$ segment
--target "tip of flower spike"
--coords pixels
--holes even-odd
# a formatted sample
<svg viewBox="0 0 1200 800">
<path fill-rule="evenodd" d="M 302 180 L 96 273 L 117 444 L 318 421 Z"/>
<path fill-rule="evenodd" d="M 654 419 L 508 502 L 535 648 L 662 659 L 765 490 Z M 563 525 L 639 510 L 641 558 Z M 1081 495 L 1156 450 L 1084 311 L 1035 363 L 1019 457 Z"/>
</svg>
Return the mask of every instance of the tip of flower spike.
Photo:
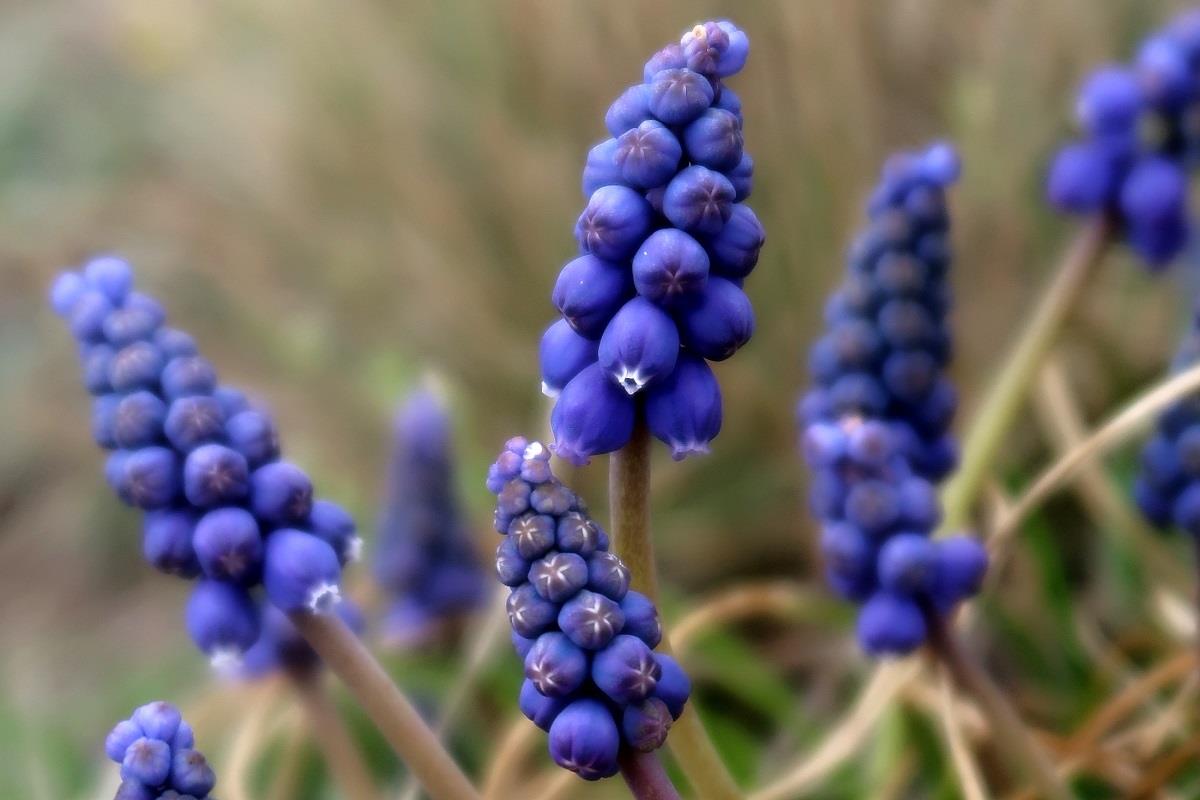
<svg viewBox="0 0 1200 800">
<path fill-rule="evenodd" d="M 523 453 L 523 459 L 539 459 L 548 451 L 545 445 L 538 441 L 534 441 L 527 446 Z"/>
<path fill-rule="evenodd" d="M 240 675 L 244 664 L 244 655 L 242 651 L 235 648 L 223 647 L 212 651 L 209 661 L 211 669 L 222 678 L 232 678 Z"/>
<path fill-rule="evenodd" d="M 330 612 L 342 600 L 341 591 L 339 585 L 334 583 L 321 583 L 312 589 L 307 601 L 306 606 L 312 613 L 319 614 Z"/>
<path fill-rule="evenodd" d="M 681 461 L 691 456 L 700 455 L 706 455 L 710 453 L 709 443 L 704 441 L 690 441 L 686 442 L 671 442 L 671 458 L 676 461 Z"/>
</svg>

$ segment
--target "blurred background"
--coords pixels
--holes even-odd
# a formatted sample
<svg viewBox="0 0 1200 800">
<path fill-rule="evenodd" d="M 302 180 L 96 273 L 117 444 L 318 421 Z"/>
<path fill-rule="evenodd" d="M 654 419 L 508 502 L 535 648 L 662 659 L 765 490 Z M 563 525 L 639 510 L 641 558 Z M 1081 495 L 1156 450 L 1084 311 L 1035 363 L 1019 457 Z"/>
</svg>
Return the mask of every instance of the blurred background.
<svg viewBox="0 0 1200 800">
<path fill-rule="evenodd" d="M 572 256 L 582 160 L 603 131 L 603 112 L 652 52 L 700 18 L 730 16 L 751 35 L 751 60 L 733 85 L 745 103 L 747 149 L 758 164 L 753 205 L 769 235 L 749 291 L 759 319 L 755 341 L 720 369 L 726 422 L 710 456 L 675 465 L 656 447 L 654 521 L 670 624 L 714 592 L 752 580 L 787 580 L 812 587 L 816 602 L 785 619 L 705 635 L 689 664 L 700 685 L 699 702 L 734 770 L 748 785 L 777 774 L 843 716 L 869 666 L 853 647 L 849 609 L 823 600 L 794 442 L 793 403 L 805 382 L 804 355 L 881 161 L 889 151 L 948 136 L 962 148 L 966 177 L 954 193 L 960 429 L 1073 230 L 1042 203 L 1041 178 L 1053 145 L 1070 131 L 1073 88 L 1093 64 L 1121 58 L 1182 4 L 1139 0 L 841 0 L 834 2 L 631 2 L 295 0 L 45 0 L 0 7 L 0 685 L 0 798 L 100 797 L 101 735 L 136 704 L 160 695 L 184 703 L 220 695 L 180 625 L 186 583 L 156 574 L 141 562 L 137 516 L 110 497 L 93 444 L 70 338 L 43 301 L 52 274 L 96 251 L 118 251 L 133 260 L 142 287 L 164 300 L 176 325 L 194 333 L 225 382 L 248 389 L 276 411 L 287 452 L 314 475 L 321 492 L 355 511 L 371 548 L 394 405 L 426 370 L 442 374 L 453 408 L 462 489 L 481 553 L 494 546 L 482 476 L 502 441 L 515 433 L 543 435 L 547 408 L 538 388 L 537 339 L 554 314 L 548 298 L 558 267 Z M 986 600 L 974 643 L 1035 723 L 1064 737 L 1113 693 L 1124 671 L 1179 648 L 1139 598 L 1161 579 L 1067 494 L 1030 525 Z M 1162 373 L 1191 293 L 1183 269 L 1156 281 L 1117 251 L 1100 273 L 1062 348 L 1069 383 L 1085 419 L 1094 420 Z M 934 720 L 902 704 L 881 723 L 863 762 L 833 772 L 813 797 L 953 796 Z M 500 653 L 455 744 L 476 770 L 515 709 L 517 661 Z M 452 648 L 390 657 L 398 678 L 433 707 L 459 663 Z M 1030 414 L 1005 455 L 1006 480 L 1016 489 L 1050 457 L 1048 439 Z M 220 769 L 238 709 L 216 712 L 199 742 Z M 603 509 L 605 466 L 602 458 L 577 475 L 576 486 Z M 361 720 L 355 721 L 382 777 L 398 769 Z M 332 796 L 314 754 L 306 797 Z M 1110 473 L 1125 486 L 1133 451 L 1113 460 Z M 368 597 L 369 569 L 358 568 L 358 593 Z"/>
</svg>

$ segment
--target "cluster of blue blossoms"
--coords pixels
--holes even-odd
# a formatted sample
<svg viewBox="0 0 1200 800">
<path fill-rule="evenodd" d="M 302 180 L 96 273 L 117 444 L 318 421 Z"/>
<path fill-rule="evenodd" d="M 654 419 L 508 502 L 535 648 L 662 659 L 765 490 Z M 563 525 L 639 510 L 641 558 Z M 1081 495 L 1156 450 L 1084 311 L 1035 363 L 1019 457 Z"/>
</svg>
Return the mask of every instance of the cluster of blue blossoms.
<svg viewBox="0 0 1200 800">
<path fill-rule="evenodd" d="M 113 800 L 207 800 L 216 782 L 214 773 L 204 756 L 194 749 L 193 729 L 182 719 L 180 711 L 170 703 L 159 701 L 140 706 L 129 719 L 118 722 L 105 739 L 105 752 L 110 759 L 120 765 L 122 781 Z"/>
<path fill-rule="evenodd" d="M 958 446 L 949 428 L 957 405 L 956 392 L 944 373 L 952 343 L 946 320 L 950 299 L 947 275 L 950 259 L 945 189 L 957 179 L 960 161 L 952 147 L 938 143 L 921 152 L 900 154 L 889 160 L 868 204 L 869 224 L 852 246 L 843 285 L 832 297 L 826 310 L 827 332 L 811 348 L 810 368 L 814 385 L 798 408 L 805 456 L 812 469 L 811 507 L 823 524 L 822 545 L 830 585 L 844 598 L 862 603 L 857 632 L 863 648 L 873 654 L 905 654 L 925 642 L 929 614 L 944 614 L 978 589 L 987 565 L 986 551 L 972 538 L 931 539 L 941 515 L 934 485 L 956 467 Z"/>
<path fill-rule="evenodd" d="M 426 640 L 440 622 L 478 607 L 485 599 L 483 572 L 467 532 L 455 491 L 455 472 L 449 418 L 437 392 L 422 387 L 411 394 L 396 415 L 391 463 L 379 528 L 379 545 L 373 562 L 377 579 L 394 601 L 385 624 L 387 639 L 396 644 L 412 644 Z"/>
<path fill-rule="evenodd" d="M 663 637 L 657 609 L 647 597 L 629 588 L 631 574 L 619 557 L 609 551 L 609 536 L 591 519 L 580 499 L 552 475 L 546 446 L 517 437 L 509 441 L 488 474 L 487 488 L 496 495 L 495 528 L 506 536 L 496 551 L 496 571 L 501 582 L 512 589 L 507 602 L 514 646 L 523 659 L 526 678 L 520 692 L 520 709 L 537 725 L 549 733 L 549 751 L 556 763 L 590 781 L 617 773 L 621 747 L 650 752 L 662 746 L 673 721 L 683 712 L 691 683 L 673 657 L 653 651 Z"/>
<path fill-rule="evenodd" d="M 1144 40 L 1132 65 L 1111 64 L 1099 68 L 1086 79 L 1077 98 L 1076 115 L 1084 137 L 1063 147 L 1055 157 L 1048 178 L 1047 193 L 1051 203 L 1062 211 L 1078 214 L 1106 213 L 1120 225 L 1128 245 L 1153 269 L 1166 265 L 1185 247 L 1189 234 L 1187 172 L 1200 156 L 1200 125 L 1196 124 L 1200 106 L 1200 10 L 1191 10 L 1176 17 L 1168 26 Z"/>
<path fill-rule="evenodd" d="M 669 446 L 675 459 L 706 452 L 722 423 L 720 386 L 707 362 L 727 359 L 751 338 L 755 323 L 752 306 L 741 285 L 756 264 L 766 234 L 752 210 L 744 202 L 751 192 L 753 161 L 743 149 L 741 101 L 723 81 L 742 69 L 750 47 L 746 35 L 729 21 L 700 23 L 646 62 L 642 82 L 628 88 L 610 107 L 604 119 L 611 137 L 591 149 L 583 174 L 583 190 L 588 201 L 574 228 L 581 254 L 562 268 L 551 297 L 562 318 L 545 330 L 540 349 L 543 390 L 557 400 L 552 416 L 555 453 L 575 463 L 586 463 L 591 456 L 617 450 L 629 441 L 639 414 L 644 414 L 650 432 Z"/>
<path fill-rule="evenodd" d="M 1192 396 L 1177 403 L 1160 417 L 1156 434 L 1144 447 L 1141 457 L 1141 467 L 1134 485 L 1134 497 L 1144 516 L 1155 526 L 1165 530 L 1173 525 L 1200 539 L 1200 397 Z M 1173 371 L 1181 371 L 1200 363 L 1200 331 L 1197 320 L 1180 346 L 1172 365 Z"/>
<path fill-rule="evenodd" d="M 194 340 L 186 333 L 166 326 L 162 305 L 133 288 L 133 272 L 126 260 L 103 256 L 87 262 L 81 272 L 62 272 L 51 288 L 51 307 L 66 319 L 79 347 L 85 386 L 93 398 L 93 436 L 109 454 L 104 475 L 119 498 L 144 512 L 143 549 L 146 560 L 161 571 L 198 581 L 186 608 L 186 626 L 193 640 L 219 667 L 234 668 L 261 636 L 262 611 L 257 589 L 261 583 L 270 602 L 283 613 L 328 611 L 339 602 L 341 566 L 357 556 L 360 546 L 353 519 L 338 505 L 313 498 L 312 482 L 300 468 L 280 458 L 280 448 L 273 418 L 234 389 L 219 385 L 213 366 L 199 354 Z"/>
</svg>

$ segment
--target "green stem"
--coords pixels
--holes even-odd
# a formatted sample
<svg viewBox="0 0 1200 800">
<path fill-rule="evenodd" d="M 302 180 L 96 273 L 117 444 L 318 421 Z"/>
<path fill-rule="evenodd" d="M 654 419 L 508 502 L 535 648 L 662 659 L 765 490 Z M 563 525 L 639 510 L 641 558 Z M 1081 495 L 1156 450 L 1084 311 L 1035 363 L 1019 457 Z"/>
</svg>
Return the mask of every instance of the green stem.
<svg viewBox="0 0 1200 800">
<path fill-rule="evenodd" d="M 933 654 L 945 664 L 961 690 L 974 698 L 991 727 L 991 739 L 1002 751 L 1007 760 L 1037 786 L 1038 796 L 1058 800 L 1069 800 L 1074 796 L 1063 783 L 1045 752 L 1034 739 L 1002 692 L 979 665 L 961 646 L 951 627 L 936 610 L 927 607 L 923 609 L 929 635 L 928 646 Z"/>
<path fill-rule="evenodd" d="M 348 800 L 376 800 L 380 796 L 371 775 L 349 730 L 322 684 L 320 673 L 305 672 L 291 676 L 293 685 L 305 710 L 313 737 L 319 745 L 328 768 L 340 793 Z"/>
<path fill-rule="evenodd" d="M 610 515 L 613 550 L 619 555 L 631 571 L 633 587 L 659 605 L 657 573 L 650 530 L 649 492 L 650 488 L 650 434 L 643 420 L 639 419 L 630 442 L 610 457 Z M 699 800 L 741 800 L 742 794 L 725 766 L 694 708 L 694 700 L 674 725 L 667 742 Z M 664 634 L 661 650 L 670 653 L 669 638 Z"/>
<path fill-rule="evenodd" d="M 962 448 L 963 458 L 958 470 L 942 492 L 944 519 L 940 530 L 953 533 L 966 526 L 983 483 L 991 471 L 1043 362 L 1053 346 L 1062 327 L 1081 296 L 1112 238 L 1112 224 L 1106 217 L 1097 216 L 1086 223 L 1067 250 L 1051 284 L 1042 294 L 1042 299 L 1029 323 L 1025 327 L 980 407 L 976 409 Z"/>
<path fill-rule="evenodd" d="M 433 800 L 479 800 L 479 794 L 410 702 L 393 683 L 390 677 L 343 622 L 334 614 L 293 613 L 289 617 L 324 662 L 344 683 L 396 753 L 412 772 Z"/>
</svg>

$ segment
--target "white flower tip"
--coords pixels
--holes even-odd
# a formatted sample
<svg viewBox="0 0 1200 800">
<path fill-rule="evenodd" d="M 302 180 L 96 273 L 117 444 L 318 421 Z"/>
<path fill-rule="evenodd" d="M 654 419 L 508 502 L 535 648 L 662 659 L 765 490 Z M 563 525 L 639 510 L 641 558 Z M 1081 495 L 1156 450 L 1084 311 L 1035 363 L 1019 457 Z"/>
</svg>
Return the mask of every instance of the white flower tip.
<svg viewBox="0 0 1200 800">
<path fill-rule="evenodd" d="M 244 663 L 242 650 L 232 647 L 219 647 L 210 652 L 210 665 L 214 672 L 224 678 L 233 678 L 239 674 Z"/>
<path fill-rule="evenodd" d="M 313 613 L 326 613 L 332 610 L 342 599 L 339 585 L 335 583 L 322 583 L 311 591 L 306 607 Z"/>
<path fill-rule="evenodd" d="M 346 542 L 344 550 L 344 558 L 347 563 L 360 561 L 362 559 L 364 544 L 363 537 L 355 536 Z"/>
<path fill-rule="evenodd" d="M 541 391 L 543 395 L 551 399 L 555 398 L 559 395 L 560 391 L 552 387 L 547 382 L 543 381 L 541 383 Z"/>
</svg>

